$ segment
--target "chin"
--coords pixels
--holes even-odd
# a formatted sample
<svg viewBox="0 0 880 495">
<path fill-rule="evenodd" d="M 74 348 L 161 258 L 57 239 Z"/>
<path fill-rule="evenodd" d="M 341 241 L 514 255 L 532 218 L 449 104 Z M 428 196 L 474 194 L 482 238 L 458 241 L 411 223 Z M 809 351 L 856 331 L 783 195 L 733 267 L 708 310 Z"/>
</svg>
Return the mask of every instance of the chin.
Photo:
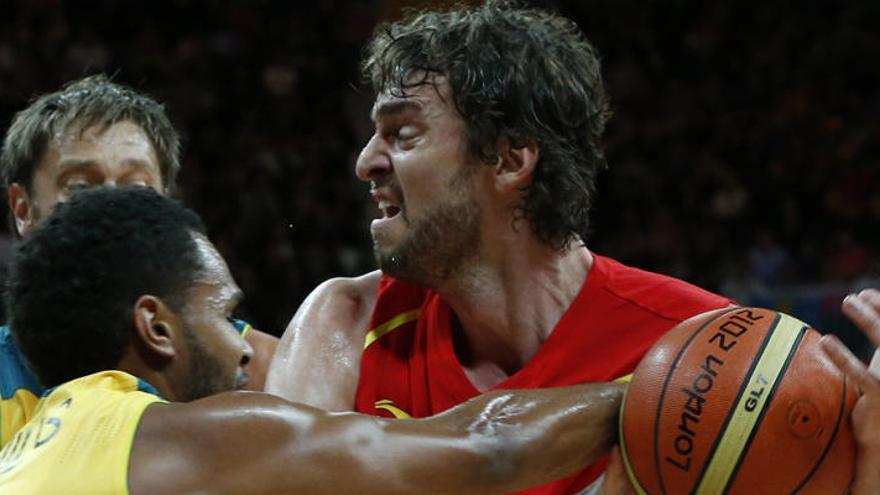
<svg viewBox="0 0 880 495">
<path fill-rule="evenodd" d="M 391 275 L 395 272 L 396 264 L 394 255 L 390 252 L 380 250 L 377 247 L 374 251 L 374 256 L 378 266 L 383 273 Z"/>
<path fill-rule="evenodd" d="M 373 250 L 375 258 L 380 267 L 388 263 L 393 259 L 397 259 L 397 250 L 390 246 L 388 244 L 385 239 L 380 239 L 374 238 L 373 243 Z"/>
</svg>

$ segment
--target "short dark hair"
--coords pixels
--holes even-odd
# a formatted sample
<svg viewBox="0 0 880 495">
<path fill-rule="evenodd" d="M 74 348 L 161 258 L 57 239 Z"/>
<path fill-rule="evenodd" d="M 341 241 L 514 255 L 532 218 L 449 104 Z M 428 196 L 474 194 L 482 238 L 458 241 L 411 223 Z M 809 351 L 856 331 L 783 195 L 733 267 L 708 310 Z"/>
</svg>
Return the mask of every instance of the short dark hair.
<svg viewBox="0 0 880 495">
<path fill-rule="evenodd" d="M 118 188 L 98 187 L 78 192 L 68 201 L 57 204 L 50 215 L 16 246 L 13 252 L 6 288 L 6 307 L 11 330 L 18 344 L 44 386 L 53 386 L 80 376 L 116 367 L 131 336 L 134 302 L 142 295 L 150 294 L 160 298 L 177 311 L 185 304 L 186 291 L 203 267 L 193 233 L 204 233 L 204 224 L 194 212 L 146 187 L 127 186 Z"/>
<path fill-rule="evenodd" d="M 518 146 L 534 140 L 540 147 L 540 157 L 530 185 L 524 191 L 518 217 L 526 217 L 540 240 L 560 249 L 588 233 L 588 217 L 598 172 L 607 166 L 600 140 L 610 113 L 609 101 L 602 82 L 600 61 L 597 52 L 573 21 L 542 10 L 521 7 L 508 1 L 490 1 L 480 7 L 456 7 L 449 11 L 413 13 L 401 21 L 378 26 L 368 46 L 362 64 L 363 76 L 376 92 L 389 91 L 396 96 L 405 97 L 409 88 L 435 82 L 434 75 L 445 75 L 451 87 L 454 105 L 465 122 L 470 151 L 487 163 L 494 162 L 498 138 L 506 138 Z M 424 74 L 413 82 L 412 76 Z"/>
<path fill-rule="evenodd" d="M 169 193 L 174 191 L 179 168 L 180 140 L 162 105 L 124 85 L 111 81 L 105 74 L 98 74 L 68 83 L 60 91 L 39 96 L 25 109 L 16 114 L 6 134 L 0 154 L 0 166 L 5 187 L 17 182 L 30 191 L 36 167 L 54 134 L 74 128 L 81 132 L 92 127 L 106 128 L 118 122 L 128 120 L 141 127 L 149 138 L 155 150 L 164 186 Z"/>
</svg>

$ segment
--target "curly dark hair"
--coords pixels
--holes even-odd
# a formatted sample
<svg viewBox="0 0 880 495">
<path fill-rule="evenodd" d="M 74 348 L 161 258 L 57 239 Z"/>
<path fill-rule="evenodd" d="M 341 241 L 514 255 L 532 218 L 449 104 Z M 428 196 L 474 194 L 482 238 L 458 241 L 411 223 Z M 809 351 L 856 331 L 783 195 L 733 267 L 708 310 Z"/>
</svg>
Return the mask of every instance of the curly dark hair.
<svg viewBox="0 0 880 495">
<path fill-rule="evenodd" d="M 144 187 L 97 187 L 77 193 L 69 201 L 57 204 L 50 215 L 15 247 L 6 284 L 6 307 L 12 334 L 43 385 L 50 387 L 78 377 L 117 366 L 131 335 L 134 302 L 142 295 L 151 294 L 161 298 L 177 311 L 183 306 L 186 290 L 203 268 L 192 233 L 204 233 L 204 226 L 198 216 L 175 201 Z"/>
<path fill-rule="evenodd" d="M 362 63 L 362 75 L 375 92 L 387 91 L 398 97 L 406 97 L 408 88 L 435 83 L 437 74 L 446 76 L 451 88 L 455 107 L 465 122 L 470 151 L 486 163 L 494 163 L 498 138 L 506 138 L 517 147 L 534 140 L 540 147 L 540 157 L 530 185 L 525 189 L 517 218 L 527 218 L 539 239 L 561 250 L 587 235 L 589 224 L 588 213 L 593 198 L 597 173 L 606 166 L 601 140 L 610 113 L 610 104 L 602 82 L 600 62 L 597 52 L 573 21 L 542 10 L 521 7 L 508 1 L 490 1 L 480 7 L 459 7 L 443 12 L 430 11 L 413 13 L 401 21 L 378 26 L 367 48 Z"/>
<path fill-rule="evenodd" d="M 97 74 L 68 83 L 60 91 L 39 96 L 25 109 L 16 114 L 6 134 L 0 156 L 0 168 L 5 187 L 17 182 L 31 192 L 33 177 L 38 163 L 47 148 L 49 141 L 56 132 L 74 129 L 81 131 L 94 126 L 105 128 L 123 120 L 129 120 L 141 127 L 149 138 L 156 152 L 164 187 L 170 193 L 174 191 L 177 174 L 179 170 L 180 140 L 162 105 L 124 85 L 111 81 L 105 74 Z"/>
</svg>

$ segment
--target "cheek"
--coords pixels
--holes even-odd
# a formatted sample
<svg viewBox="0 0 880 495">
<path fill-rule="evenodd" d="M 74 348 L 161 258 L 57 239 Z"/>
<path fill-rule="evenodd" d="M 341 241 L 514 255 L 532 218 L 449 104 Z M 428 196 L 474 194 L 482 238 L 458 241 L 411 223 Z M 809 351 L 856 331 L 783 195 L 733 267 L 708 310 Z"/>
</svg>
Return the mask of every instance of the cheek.
<svg viewBox="0 0 880 495">
<path fill-rule="evenodd" d="M 237 332 L 233 331 L 231 335 L 227 335 L 221 342 L 222 347 L 220 351 L 224 355 L 231 366 L 237 366 L 240 362 L 244 353 L 244 350 L 247 345 L 243 338 Z"/>
<path fill-rule="evenodd" d="M 439 188 L 442 184 L 439 171 L 434 170 L 427 164 L 411 166 L 408 162 L 396 170 L 396 181 L 390 186 L 404 209 L 404 213 L 418 211 L 434 201 L 434 196 L 439 192 Z"/>
<path fill-rule="evenodd" d="M 59 202 L 66 201 L 68 198 L 63 189 L 47 179 L 40 180 L 34 179 L 32 203 L 42 214 L 48 214 L 51 210 L 53 206 Z"/>
<path fill-rule="evenodd" d="M 240 359 L 244 345 L 243 339 L 233 327 L 224 319 L 206 318 L 200 321 L 191 321 L 192 327 L 198 331 L 202 337 L 200 338 L 203 348 L 213 356 L 215 361 L 223 363 L 226 368 L 235 366 Z"/>
<path fill-rule="evenodd" d="M 41 198 L 36 198 L 36 200 L 32 202 L 32 214 L 34 219 L 39 220 L 43 219 L 51 213 L 54 206 L 57 204 L 68 200 L 67 195 L 59 193 L 57 196 L 46 195 Z"/>
</svg>

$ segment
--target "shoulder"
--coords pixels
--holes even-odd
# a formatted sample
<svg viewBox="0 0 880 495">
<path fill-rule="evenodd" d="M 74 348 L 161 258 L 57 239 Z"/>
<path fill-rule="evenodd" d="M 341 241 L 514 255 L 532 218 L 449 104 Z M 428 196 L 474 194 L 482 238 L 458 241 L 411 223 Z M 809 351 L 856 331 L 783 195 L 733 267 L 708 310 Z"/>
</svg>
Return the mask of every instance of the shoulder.
<svg viewBox="0 0 880 495">
<path fill-rule="evenodd" d="M 371 307 L 375 300 L 384 276 L 377 270 L 357 277 L 338 277 L 327 280 L 314 289 L 308 298 L 330 299 L 339 304 L 347 304 L 355 306 L 367 306 Z"/>
<path fill-rule="evenodd" d="M 305 322 L 313 323 L 312 319 L 320 317 L 322 321 L 328 317 L 337 320 L 344 320 L 350 323 L 368 320 L 376 300 L 381 278 L 381 272 L 377 270 L 357 277 L 340 277 L 328 279 L 316 287 L 301 304 L 293 318 L 288 326 L 288 332 L 291 327 L 298 328 Z"/>
<path fill-rule="evenodd" d="M 599 265 L 605 270 L 606 278 L 605 290 L 614 297 L 621 299 L 663 318 L 682 321 L 696 314 L 736 304 L 732 299 L 703 289 L 681 279 L 628 266 L 609 258 L 596 256 Z"/>
<path fill-rule="evenodd" d="M 419 308 L 425 300 L 429 298 L 434 292 L 414 284 L 402 281 L 387 275 L 382 274 L 378 282 L 375 305 L 376 310 L 379 315 L 393 314 L 404 311 Z"/>
<path fill-rule="evenodd" d="M 269 428 L 280 421 L 286 422 L 290 413 L 300 407 L 273 395 L 260 392 L 236 391 L 227 392 L 190 402 L 155 403 L 144 412 L 136 438 L 138 442 L 169 441 L 177 436 L 181 442 L 188 443 L 203 430 L 219 437 L 232 437 L 228 429 L 240 426 L 257 427 L 254 433 L 261 431 L 264 427 Z M 204 446 L 194 445 L 193 447 L 201 448 Z M 304 409 L 312 409 L 305 406 L 300 406 Z"/>
<path fill-rule="evenodd" d="M 293 404 L 272 395 L 258 392 L 229 392 L 187 403 L 155 404 L 146 409 L 141 419 L 131 448 L 129 478 L 131 493 L 167 493 L 214 492 L 259 493 L 276 492 L 265 487 L 279 481 L 272 473 L 297 471 L 297 466 L 284 466 L 283 460 L 293 458 L 293 446 L 302 446 L 315 422 L 329 415 L 325 412 L 303 405 Z"/>
</svg>

